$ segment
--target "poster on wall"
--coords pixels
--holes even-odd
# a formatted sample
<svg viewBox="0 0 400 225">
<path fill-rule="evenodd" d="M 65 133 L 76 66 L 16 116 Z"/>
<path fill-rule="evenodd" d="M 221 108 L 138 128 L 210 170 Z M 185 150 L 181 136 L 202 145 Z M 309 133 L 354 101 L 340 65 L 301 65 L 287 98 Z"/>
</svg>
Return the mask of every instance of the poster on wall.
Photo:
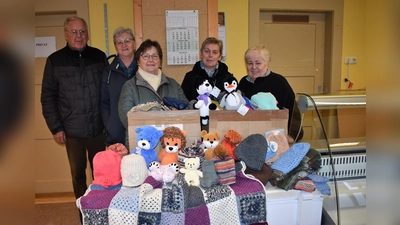
<svg viewBox="0 0 400 225">
<path fill-rule="evenodd" d="M 55 36 L 49 36 L 47 37 L 35 37 L 35 58 L 43 57 L 47 57 L 52 53 L 56 51 L 56 40 Z"/>
<path fill-rule="evenodd" d="M 198 18 L 198 10 L 166 10 L 166 25 L 167 59 L 167 65 L 192 65 L 199 61 L 199 41 Z"/>
<path fill-rule="evenodd" d="M 223 42 L 223 46 L 222 61 L 226 61 L 226 51 L 227 47 L 226 46 L 226 32 L 225 17 L 225 13 L 223 12 L 218 12 L 218 39 L 219 39 Z"/>
</svg>

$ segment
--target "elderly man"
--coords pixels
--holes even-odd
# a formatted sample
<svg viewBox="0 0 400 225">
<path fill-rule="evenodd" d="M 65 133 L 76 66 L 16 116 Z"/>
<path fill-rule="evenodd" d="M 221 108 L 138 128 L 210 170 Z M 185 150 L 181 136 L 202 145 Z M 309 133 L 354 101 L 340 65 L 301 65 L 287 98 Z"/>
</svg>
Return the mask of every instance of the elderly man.
<svg viewBox="0 0 400 225">
<path fill-rule="evenodd" d="M 43 115 L 56 143 L 61 145 L 65 145 L 71 171 L 74 192 L 76 199 L 84 194 L 87 188 L 85 171 L 87 161 L 86 150 L 89 159 L 90 165 L 93 171 L 92 160 L 96 153 L 105 149 L 104 142 L 105 138 L 100 106 L 101 80 L 103 70 L 108 64 L 105 53 L 98 49 L 88 46 L 87 42 L 89 38 L 87 25 L 84 19 L 74 16 L 66 19 L 64 23 L 64 35 L 67 45 L 63 48 L 55 52 L 48 57 L 45 66 L 42 84 L 41 101 Z"/>
</svg>

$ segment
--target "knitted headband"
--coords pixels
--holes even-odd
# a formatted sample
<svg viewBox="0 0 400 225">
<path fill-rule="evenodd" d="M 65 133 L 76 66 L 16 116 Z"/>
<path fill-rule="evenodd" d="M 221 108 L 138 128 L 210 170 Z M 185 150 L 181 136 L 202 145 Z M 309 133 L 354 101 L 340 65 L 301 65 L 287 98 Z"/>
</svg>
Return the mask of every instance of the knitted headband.
<svg viewBox="0 0 400 225">
<path fill-rule="evenodd" d="M 93 170 L 94 179 L 92 183 L 101 185 L 105 188 L 116 185 L 121 183 L 122 179 L 121 178 L 121 174 L 120 170 L 121 166 L 121 156 L 113 151 L 101 151 L 94 156 L 93 161 Z"/>
</svg>

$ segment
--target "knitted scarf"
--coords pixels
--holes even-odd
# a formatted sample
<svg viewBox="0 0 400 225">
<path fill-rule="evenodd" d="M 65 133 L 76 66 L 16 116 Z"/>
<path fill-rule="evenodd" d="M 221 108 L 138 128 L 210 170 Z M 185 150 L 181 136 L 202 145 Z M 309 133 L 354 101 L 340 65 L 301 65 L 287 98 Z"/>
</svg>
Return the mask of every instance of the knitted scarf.
<svg viewBox="0 0 400 225">
<path fill-rule="evenodd" d="M 138 71 L 139 73 L 143 78 L 145 80 L 150 84 L 156 92 L 161 82 L 161 77 L 162 73 L 160 69 L 159 68 L 158 73 L 157 75 L 151 74 L 145 71 L 141 68 L 139 67 Z"/>
</svg>

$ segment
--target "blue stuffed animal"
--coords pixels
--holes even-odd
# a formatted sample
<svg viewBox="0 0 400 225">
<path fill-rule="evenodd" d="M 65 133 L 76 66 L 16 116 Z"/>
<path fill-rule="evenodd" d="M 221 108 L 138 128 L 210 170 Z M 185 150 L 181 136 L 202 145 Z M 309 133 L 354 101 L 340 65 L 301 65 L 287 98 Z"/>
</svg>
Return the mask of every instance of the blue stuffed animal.
<svg viewBox="0 0 400 225">
<path fill-rule="evenodd" d="M 142 127 L 137 127 L 136 130 L 137 134 L 136 141 L 137 146 L 132 152 L 132 154 L 138 154 L 144 157 L 147 166 L 149 167 L 149 165 L 153 162 L 158 162 L 158 157 L 156 152 L 155 149 L 159 142 L 161 137 L 163 136 L 163 131 L 159 130 L 152 126 L 146 126 Z"/>
</svg>

